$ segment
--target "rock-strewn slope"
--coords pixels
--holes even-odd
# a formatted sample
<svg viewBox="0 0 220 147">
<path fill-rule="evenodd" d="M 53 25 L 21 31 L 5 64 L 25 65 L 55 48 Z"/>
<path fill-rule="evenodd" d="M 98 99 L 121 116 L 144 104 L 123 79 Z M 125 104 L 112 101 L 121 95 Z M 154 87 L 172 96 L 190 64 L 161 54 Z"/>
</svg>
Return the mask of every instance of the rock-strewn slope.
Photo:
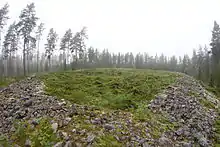
<svg viewBox="0 0 220 147">
<path fill-rule="evenodd" d="M 44 116 L 50 116 L 56 118 L 56 117 L 61 118 L 66 116 L 69 115 L 75 111 L 74 107 L 70 108 L 66 106 L 65 107 L 62 103 L 50 96 L 44 96 L 43 94 L 43 90 L 42 83 L 34 78 L 29 77 L 31 78 L 26 79 L 14 84 L 12 84 L 8 87 L 1 90 L 0 97 L 0 128 L 0 132 L 7 133 L 5 134 L 9 133 L 14 130 L 13 129 L 12 124 L 15 119 L 21 120 L 24 119 L 24 120 L 35 119 Z"/>
<path fill-rule="evenodd" d="M 100 136 L 108 134 L 112 135 L 116 140 L 122 143 L 122 146 L 142 146 L 146 147 L 151 146 L 180 146 L 191 147 L 194 143 L 204 147 L 212 145 L 213 129 L 214 120 L 217 115 L 213 108 L 218 106 L 219 102 L 215 97 L 208 92 L 196 81 L 190 77 L 186 76 L 182 76 L 178 81 L 156 96 L 156 97 L 148 106 L 155 114 L 159 113 L 168 114 L 169 121 L 177 124 L 178 128 L 168 130 L 162 130 L 163 134 L 156 138 L 153 132 L 155 129 L 155 124 L 151 120 L 144 122 L 134 121 L 132 113 L 120 111 L 104 111 L 87 106 L 82 106 L 74 104 L 71 104 L 63 100 L 59 100 L 51 96 L 45 95 L 43 91 L 43 83 L 34 77 L 31 77 L 16 83 L 12 84 L 8 87 L 1 90 L 0 95 L 0 132 L 6 135 L 10 135 L 15 131 L 13 125 L 14 120 L 30 120 L 29 122 L 34 125 L 37 124 L 36 119 L 45 116 L 52 118 L 51 124 L 56 133 L 65 141 L 59 142 L 54 146 L 60 147 L 65 146 L 89 146 L 94 145 L 95 140 Z"/>
<path fill-rule="evenodd" d="M 55 97 L 49 96 L 45 94 L 43 90 L 44 84 L 35 77 L 30 77 L 19 82 L 12 84 L 6 88 L 2 89 L 0 93 L 0 132 L 6 135 L 11 135 L 15 130 L 13 126 L 14 120 L 28 120 L 33 126 L 37 126 L 37 119 L 45 116 L 52 118 L 51 125 L 55 131 L 58 136 L 65 141 L 59 142 L 54 146 L 61 147 L 65 145 L 69 147 L 74 146 L 85 146 L 92 145 L 98 137 L 102 136 L 109 135 L 113 136 L 117 141 L 121 141 L 125 146 L 147 145 L 147 141 L 149 141 L 153 144 L 155 144 L 153 137 L 149 133 L 154 124 L 148 124 L 147 122 L 137 123 L 132 120 L 132 114 L 128 112 L 118 111 L 105 111 L 88 106 L 83 106 L 75 104 L 71 104 L 63 100 L 59 100 Z"/>
<path fill-rule="evenodd" d="M 177 122 L 179 127 L 177 130 L 168 132 L 170 133 L 164 133 L 164 137 L 169 138 L 171 143 L 172 142 L 175 144 L 181 144 L 188 147 L 194 145 L 192 144 L 197 144 L 204 147 L 212 146 L 213 133 L 214 129 L 213 128 L 213 124 L 218 114 L 214 111 L 219 105 L 219 101 L 215 97 L 215 96 L 210 93 L 201 86 L 198 81 L 197 81 L 192 78 L 187 76 L 184 76 L 178 80 L 174 85 L 168 87 L 165 91 L 160 94 L 153 100 L 149 106 L 154 112 L 165 112 L 169 114 L 169 120 L 173 122 Z"/>
</svg>

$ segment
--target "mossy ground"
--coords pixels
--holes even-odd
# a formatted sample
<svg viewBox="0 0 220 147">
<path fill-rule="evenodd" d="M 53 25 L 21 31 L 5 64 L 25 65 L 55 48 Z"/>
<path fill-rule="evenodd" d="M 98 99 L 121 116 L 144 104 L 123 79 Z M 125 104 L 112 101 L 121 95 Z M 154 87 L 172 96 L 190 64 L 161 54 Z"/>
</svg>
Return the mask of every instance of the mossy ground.
<svg viewBox="0 0 220 147">
<path fill-rule="evenodd" d="M 103 132 L 103 127 L 87 123 L 85 116 L 76 116 L 72 118 L 74 123 L 62 129 L 67 132 L 73 129 L 84 130 L 97 135 L 95 145 L 106 146 L 114 142 L 115 146 L 119 146 L 124 142 L 118 142 L 113 135 L 118 134 L 120 138 L 120 132 L 124 132 L 129 133 L 129 129 L 126 125 L 126 119 L 132 119 L 132 129 L 141 136 L 147 138 L 146 133 L 146 122 L 150 128 L 149 133 L 153 138 L 158 138 L 164 132 L 168 130 L 174 129 L 175 125 L 166 120 L 164 114 L 155 114 L 147 108 L 148 103 L 161 91 L 174 82 L 180 75 L 173 73 L 162 71 L 128 69 L 94 69 L 90 70 L 72 71 L 65 72 L 51 73 L 39 77 L 44 81 L 45 87 L 45 91 L 50 95 L 56 96 L 59 98 L 63 98 L 73 103 L 92 106 L 97 108 L 96 113 L 99 117 L 106 113 L 108 117 L 114 115 L 115 120 L 121 122 L 124 128 L 120 129 L 116 129 L 112 132 L 105 132 L 102 136 L 100 132 Z M 72 136 L 74 136 L 73 140 L 80 141 L 80 136 L 71 132 Z M 115 115 L 113 114 L 119 112 L 119 114 Z"/>
<path fill-rule="evenodd" d="M 217 111 L 218 115 L 217 119 L 216 120 L 214 125 L 215 129 L 215 135 L 213 141 L 214 139 L 214 146 L 216 147 L 220 147 L 220 107 L 216 108 L 217 107 L 208 101 L 202 101 L 202 103 L 205 107 L 209 108 L 214 109 Z M 215 87 L 211 87 L 207 85 L 204 85 L 207 90 L 217 96 L 217 97 L 220 101 L 220 89 Z"/>
<path fill-rule="evenodd" d="M 3 87 L 5 87 L 12 83 L 13 83 L 22 79 L 23 78 L 25 77 L 10 77 L 8 78 L 4 78 L 0 79 L 0 88 Z"/>
<path fill-rule="evenodd" d="M 97 69 L 95 70 L 72 71 L 66 72 L 52 73 L 45 75 L 41 77 L 45 83 L 46 87 L 46 92 L 51 95 L 54 95 L 60 98 L 64 98 L 70 101 L 78 104 L 89 105 L 93 105 L 97 107 L 113 109 L 122 109 L 137 108 L 139 104 L 143 102 L 147 102 L 154 98 L 155 94 L 156 94 L 167 86 L 174 82 L 178 75 L 173 73 L 161 71 L 145 70 L 140 70 L 110 69 Z"/>
<path fill-rule="evenodd" d="M 18 121 L 14 123 L 15 132 L 10 136 L 6 137 L 2 135 L 0 135 L 0 145 L 3 145 L 3 147 L 11 147 L 17 145 L 21 146 L 25 146 L 26 139 L 31 141 L 31 146 L 34 147 L 49 147 L 53 145 L 60 140 L 53 132 L 53 130 L 49 122 L 49 118 L 42 118 L 38 120 L 38 126 L 37 124 L 34 128 L 28 121 Z"/>
<path fill-rule="evenodd" d="M 175 82 L 177 78 L 181 76 L 180 74 L 162 71 L 146 70 L 124 69 L 92 69 L 88 70 L 70 71 L 44 74 L 39 77 L 44 81 L 46 94 L 57 96 L 58 98 L 65 99 L 73 103 L 90 106 L 94 109 L 73 116 L 71 122 L 66 126 L 59 129 L 66 132 L 71 135 L 71 140 L 82 143 L 82 145 L 86 145 L 82 138 L 87 138 L 91 134 L 96 135 L 93 145 L 96 146 L 124 146 L 128 140 L 118 141 L 117 137 L 124 137 L 123 134 L 130 136 L 134 133 L 143 138 L 148 138 L 150 136 L 157 139 L 163 133 L 169 130 L 174 130 L 178 128 L 177 124 L 169 122 L 166 118 L 166 114 L 156 114 L 147 108 L 149 101 L 153 99 L 156 94 L 161 91 L 169 85 Z M 51 129 L 51 127 L 47 120 L 43 119 L 34 130 L 32 128 L 27 122 L 17 123 L 16 132 L 10 138 L 18 144 L 23 146 L 26 139 L 30 139 L 34 146 L 50 146 L 61 139 L 55 136 Z M 114 122 L 115 121 L 120 122 L 119 126 L 116 125 L 114 131 L 106 131 L 102 125 L 98 125 L 92 124 L 88 121 L 96 118 L 110 118 L 110 121 Z M 216 129 L 215 146 L 219 146 L 220 123 L 217 119 L 215 126 Z M 10 78 L 0 83 L 0 87 L 5 86 L 22 78 Z M 208 108 L 215 108 L 209 101 L 201 100 L 201 104 Z M 6 138 L 0 135 L 0 145 L 9 146 Z M 212 92 L 219 96 L 218 90 L 214 89 L 211 89 Z M 197 96 L 197 93 L 189 93 L 189 95 Z M 127 125 L 127 120 L 132 120 L 131 124 Z M 86 132 L 79 134 L 79 131 Z M 147 128 L 149 133 L 145 133 Z"/>
</svg>

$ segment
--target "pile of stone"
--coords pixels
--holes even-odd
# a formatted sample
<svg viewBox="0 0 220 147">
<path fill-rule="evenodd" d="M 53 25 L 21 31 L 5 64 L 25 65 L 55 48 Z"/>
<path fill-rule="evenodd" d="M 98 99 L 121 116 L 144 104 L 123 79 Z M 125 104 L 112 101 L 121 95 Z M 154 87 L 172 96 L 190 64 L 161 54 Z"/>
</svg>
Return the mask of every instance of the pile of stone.
<svg viewBox="0 0 220 147">
<path fill-rule="evenodd" d="M 105 135 L 105 133 L 111 133 L 117 129 L 125 130 L 114 135 L 117 140 L 126 142 L 127 146 L 134 146 L 134 144 L 147 145 L 146 141 L 154 141 L 150 135 L 147 139 L 140 136 L 141 130 L 142 129 L 138 129 L 136 124 L 131 121 L 131 117 L 130 113 L 126 113 L 118 111 L 114 111 L 107 113 L 97 113 L 96 108 L 74 104 L 68 102 L 63 99 L 57 99 L 56 97 L 47 95 L 43 90 L 45 86 L 42 82 L 35 77 L 30 77 L 25 79 L 18 82 L 12 84 L 5 88 L 1 90 L 0 95 L 0 132 L 6 136 L 10 136 L 15 130 L 15 129 L 13 124 L 15 120 L 23 121 L 21 120 L 27 120 L 33 127 L 38 125 L 39 118 L 46 117 L 52 118 L 51 125 L 54 131 L 58 136 L 64 140 L 64 141 L 56 143 L 53 147 L 59 147 L 84 146 L 85 144 L 90 145 L 94 142 L 96 135 Z M 85 129 L 73 128 L 68 133 L 62 130 L 69 125 L 74 126 L 77 124 L 71 119 L 75 116 L 81 116 L 86 118 L 86 123 L 90 124 L 97 128 L 97 132 L 88 132 Z M 73 140 L 72 142 L 73 138 L 70 133 L 77 135 L 81 137 L 79 142 Z M 30 140 L 26 140 L 26 146 L 30 146 L 31 144 Z M 98 132 L 99 127 L 101 131 Z M 76 136 L 73 137 L 77 138 Z"/>
<path fill-rule="evenodd" d="M 0 130 L 3 134 L 7 134 L 14 130 L 13 125 L 14 120 L 27 120 L 40 118 L 45 116 L 49 116 L 57 120 L 64 119 L 78 112 L 75 106 L 76 105 L 66 105 L 66 101 L 59 101 L 56 99 L 50 96 L 43 94 L 43 85 L 40 81 L 35 79 L 34 77 L 31 77 L 14 84 L 12 84 L 8 87 L 3 89 L 0 94 Z"/>
<path fill-rule="evenodd" d="M 198 144 L 203 147 L 207 147 L 212 145 L 212 141 L 214 133 L 213 125 L 215 120 L 217 116 L 215 109 L 219 106 L 219 102 L 214 95 L 210 93 L 201 86 L 199 82 L 198 82 L 192 78 L 187 76 L 183 76 L 183 77 L 178 79 L 178 80 L 174 85 L 170 86 L 165 90 L 161 93 L 157 95 L 155 99 L 150 102 L 149 107 L 152 111 L 159 113 L 164 113 L 168 114 L 169 120 L 176 123 L 179 127 L 172 131 L 163 134 L 163 138 L 165 138 L 169 140 L 171 144 L 189 147 L 193 145 Z M 210 105 L 210 107 L 206 107 L 202 102 L 205 102 Z"/>
<path fill-rule="evenodd" d="M 58 99 L 55 97 L 47 95 L 43 90 L 45 86 L 40 80 L 33 76 L 12 84 L 7 87 L 0 90 L 0 132 L 8 136 L 16 130 L 13 126 L 14 120 L 27 120 L 34 126 L 38 124 L 38 118 L 47 117 L 52 118 L 51 125 L 55 133 L 66 140 L 55 144 L 55 147 L 84 146 L 76 141 L 71 141 L 72 136 L 61 129 L 70 124 L 74 127 L 70 131 L 73 135 L 84 136 L 84 138 L 78 138 L 89 146 L 91 146 L 97 136 L 102 134 L 115 132 L 114 137 L 119 141 L 121 141 L 129 147 L 138 145 L 143 147 L 158 146 L 166 147 L 179 146 L 191 147 L 197 144 L 204 147 L 212 146 L 212 140 L 214 133 L 213 124 L 217 116 L 215 109 L 219 106 L 219 102 L 216 97 L 203 88 L 197 81 L 190 77 L 186 76 L 179 78 L 177 82 L 169 87 L 159 94 L 150 103 L 148 107 L 155 113 L 168 114 L 168 118 L 171 123 L 177 123 L 176 128 L 165 132 L 157 140 L 151 136 L 149 131 L 151 127 L 150 122 L 133 122 L 131 113 L 127 113 L 120 111 L 113 111 L 106 114 L 98 113 L 95 108 L 73 104 L 68 102 L 63 99 Z M 86 117 L 86 123 L 93 125 L 98 132 L 90 132 L 84 129 L 81 130 L 74 128 L 76 124 L 72 119 L 76 115 Z M 26 146 L 30 146 L 31 144 L 30 140 L 26 140 Z M 210 104 L 211 107 L 207 107 L 201 102 L 206 102 L 206 104 Z M 116 132 L 117 128 L 122 132 Z"/>
</svg>

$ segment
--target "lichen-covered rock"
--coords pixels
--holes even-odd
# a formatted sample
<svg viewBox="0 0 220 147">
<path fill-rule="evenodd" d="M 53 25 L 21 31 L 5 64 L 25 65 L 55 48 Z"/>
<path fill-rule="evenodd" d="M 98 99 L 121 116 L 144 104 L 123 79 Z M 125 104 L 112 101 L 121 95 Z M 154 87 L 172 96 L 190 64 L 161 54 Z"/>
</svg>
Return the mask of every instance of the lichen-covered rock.
<svg viewBox="0 0 220 147">
<path fill-rule="evenodd" d="M 65 147 L 73 147 L 73 143 L 71 141 L 67 141 L 64 146 Z"/>
<path fill-rule="evenodd" d="M 63 147 L 64 143 L 63 142 L 59 142 L 57 143 L 52 147 Z"/>
<path fill-rule="evenodd" d="M 105 124 L 104 127 L 106 130 L 112 130 L 116 128 L 111 124 Z"/>
<path fill-rule="evenodd" d="M 57 133 L 58 125 L 57 123 L 53 123 L 51 126 L 55 134 L 56 131 Z"/>
<path fill-rule="evenodd" d="M 31 142 L 28 138 L 25 142 L 25 147 L 31 147 Z"/>
<path fill-rule="evenodd" d="M 174 147 L 174 146 L 171 140 L 165 137 L 161 137 L 160 139 L 159 137 L 159 146 L 162 147 Z"/>
</svg>

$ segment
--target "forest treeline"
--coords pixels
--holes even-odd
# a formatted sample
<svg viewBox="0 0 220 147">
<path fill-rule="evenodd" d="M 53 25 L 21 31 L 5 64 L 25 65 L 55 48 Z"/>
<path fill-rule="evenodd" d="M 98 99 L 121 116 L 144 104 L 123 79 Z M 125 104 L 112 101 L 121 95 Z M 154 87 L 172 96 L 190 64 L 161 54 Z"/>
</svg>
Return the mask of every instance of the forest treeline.
<svg viewBox="0 0 220 147">
<path fill-rule="evenodd" d="M 63 36 L 58 36 L 54 28 L 50 28 L 46 39 L 47 43 L 44 45 L 44 49 L 40 48 L 40 44 L 42 40 L 42 35 L 45 30 L 44 25 L 37 16 L 34 3 L 30 3 L 21 11 L 18 21 L 11 24 L 7 24 L 9 18 L 8 14 L 10 5 L 6 4 L 0 8 L 0 48 L 1 52 L 0 57 L 0 77 L 2 81 L 5 77 L 10 77 L 26 75 L 33 73 L 66 70 L 84 68 L 109 68 L 113 67 L 122 68 L 142 68 L 164 70 L 182 72 L 193 76 L 200 80 L 207 82 L 212 86 L 220 87 L 220 27 L 215 20 L 212 35 L 212 39 L 210 42 L 209 47 L 205 46 L 201 46 L 197 49 L 192 50 L 193 54 L 191 58 L 186 53 L 183 57 L 159 55 L 152 56 L 147 53 L 142 53 L 134 54 L 130 52 L 124 53 L 112 53 L 107 50 L 109 49 L 99 49 L 92 47 L 87 47 L 85 42 L 88 38 L 86 26 L 77 32 L 73 32 L 68 28 Z M 7 29 L 6 26 L 10 26 Z"/>
</svg>

